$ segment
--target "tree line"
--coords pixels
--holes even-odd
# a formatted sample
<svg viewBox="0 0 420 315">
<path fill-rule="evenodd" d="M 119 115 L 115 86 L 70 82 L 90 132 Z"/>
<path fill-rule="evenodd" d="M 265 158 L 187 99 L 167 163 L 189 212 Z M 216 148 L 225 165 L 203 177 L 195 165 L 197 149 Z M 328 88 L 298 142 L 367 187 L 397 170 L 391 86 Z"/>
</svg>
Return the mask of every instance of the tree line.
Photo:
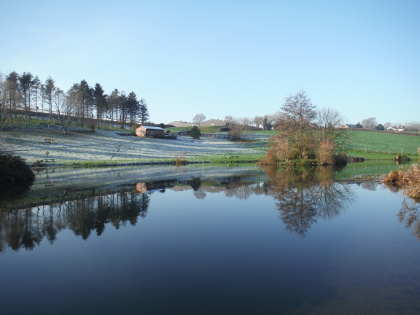
<svg viewBox="0 0 420 315">
<path fill-rule="evenodd" d="M 105 121 L 115 122 L 124 127 L 128 124 L 132 124 L 139 123 L 143 124 L 149 120 L 149 113 L 148 106 L 144 98 L 139 98 L 134 92 L 126 93 L 117 89 L 112 90 L 110 94 L 106 94 L 101 84 L 97 82 L 94 86 L 90 86 L 86 80 L 82 80 L 78 83 L 74 83 L 67 92 L 58 87 L 53 79 L 49 76 L 43 83 L 39 77 L 29 72 L 25 72 L 20 74 L 14 71 L 5 76 L 0 74 L 0 121 L 5 122 L 23 114 L 25 118 L 30 118 L 33 113 L 41 112 L 49 114 L 51 119 L 57 118 L 62 121 L 70 118 L 79 122 L 83 127 L 93 122 L 98 125 Z"/>
</svg>

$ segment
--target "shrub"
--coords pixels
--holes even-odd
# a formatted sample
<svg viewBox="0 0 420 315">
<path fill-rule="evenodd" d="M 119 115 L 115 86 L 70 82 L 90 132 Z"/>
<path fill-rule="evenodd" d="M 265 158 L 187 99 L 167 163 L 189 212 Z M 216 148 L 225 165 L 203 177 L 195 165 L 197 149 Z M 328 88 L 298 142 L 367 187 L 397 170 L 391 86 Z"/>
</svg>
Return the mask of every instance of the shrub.
<svg viewBox="0 0 420 315">
<path fill-rule="evenodd" d="M 235 124 L 233 125 L 232 125 L 228 133 L 228 136 L 231 141 L 237 141 L 241 139 L 242 131 L 242 126 L 238 125 L 240 124 Z"/>
<path fill-rule="evenodd" d="M 410 161 L 410 158 L 406 155 L 402 154 L 398 154 L 394 157 L 394 161 L 400 163 L 406 162 Z"/>
<path fill-rule="evenodd" d="M 201 135 L 201 131 L 200 130 L 197 126 L 193 126 L 190 131 L 189 133 L 192 138 L 196 139 L 200 139 Z"/>
<path fill-rule="evenodd" d="M 24 191 L 28 189 L 32 184 L 35 178 L 34 174 L 29 166 L 19 157 L 7 154 L 0 153 L 0 191 L 4 193 L 11 192 L 19 193 Z"/>
<path fill-rule="evenodd" d="M 386 175 L 384 179 L 384 183 L 390 185 L 404 189 L 405 193 L 410 197 L 417 200 L 420 200 L 420 165 L 415 165 L 404 171 L 403 170 L 393 171 Z"/>
<path fill-rule="evenodd" d="M 178 166 L 186 165 L 187 163 L 187 162 L 185 158 L 185 157 L 178 156 L 180 157 L 176 157 L 175 161 L 175 165 Z"/>
<path fill-rule="evenodd" d="M 278 160 L 275 154 L 273 149 L 269 149 L 271 150 L 268 150 L 265 156 L 261 159 L 260 158 L 259 164 L 265 166 L 273 166 L 277 165 L 278 161 Z"/>
<path fill-rule="evenodd" d="M 321 141 L 318 150 L 318 160 L 321 165 L 332 165 L 335 163 L 334 154 L 335 147 L 333 142 L 326 140 L 328 141 Z"/>
<path fill-rule="evenodd" d="M 338 167 L 343 167 L 347 164 L 349 159 L 345 153 L 340 153 L 334 156 L 334 165 Z"/>
<path fill-rule="evenodd" d="M 386 175 L 383 180 L 385 184 L 393 185 L 398 187 L 402 186 L 403 182 L 404 175 L 402 171 L 392 171 Z"/>
<path fill-rule="evenodd" d="M 87 119 L 86 122 L 86 126 L 93 132 L 95 132 L 96 128 L 96 121 L 93 119 Z"/>
<path fill-rule="evenodd" d="M 261 160 L 261 164 L 273 165 L 278 163 L 280 161 L 301 161 L 300 164 L 307 160 L 310 165 L 318 164 L 319 165 L 334 165 L 341 166 L 346 165 L 348 160 L 346 154 L 335 155 L 335 142 L 329 139 L 320 141 L 316 139 L 315 132 L 303 134 L 298 140 L 294 141 L 294 138 L 288 138 L 280 133 L 274 136 L 270 140 L 270 148 L 267 153 L 266 157 Z"/>
</svg>

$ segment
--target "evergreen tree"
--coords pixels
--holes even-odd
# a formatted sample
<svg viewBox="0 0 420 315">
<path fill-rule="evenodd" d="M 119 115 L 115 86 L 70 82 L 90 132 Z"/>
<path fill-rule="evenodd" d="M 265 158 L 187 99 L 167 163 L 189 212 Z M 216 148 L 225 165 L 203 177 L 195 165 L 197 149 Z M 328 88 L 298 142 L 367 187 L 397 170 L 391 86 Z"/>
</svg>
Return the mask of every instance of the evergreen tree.
<svg viewBox="0 0 420 315">
<path fill-rule="evenodd" d="M 107 108 L 107 100 L 102 87 L 99 83 L 96 83 L 95 86 L 93 94 L 96 111 L 96 116 L 98 120 L 102 119 L 103 113 L 106 112 Z"/>
<path fill-rule="evenodd" d="M 127 109 L 130 120 L 130 123 L 133 124 L 136 122 L 137 115 L 139 111 L 139 102 L 135 93 L 134 92 L 130 92 L 127 99 Z"/>
<path fill-rule="evenodd" d="M 52 107 L 53 101 L 53 96 L 55 89 L 55 84 L 54 80 L 50 77 L 45 81 L 44 88 L 45 98 L 46 98 L 49 108 L 49 112 L 51 116 L 53 111 Z"/>
<path fill-rule="evenodd" d="M 19 78 L 19 81 L 23 96 L 24 102 L 24 108 L 26 113 L 29 111 L 30 107 L 30 96 L 31 86 L 33 78 L 32 74 L 24 72 Z"/>
<path fill-rule="evenodd" d="M 146 99 L 141 98 L 139 102 L 139 108 L 138 112 L 140 123 L 143 125 L 148 121 L 149 115 L 147 104 L 145 100 Z"/>
</svg>

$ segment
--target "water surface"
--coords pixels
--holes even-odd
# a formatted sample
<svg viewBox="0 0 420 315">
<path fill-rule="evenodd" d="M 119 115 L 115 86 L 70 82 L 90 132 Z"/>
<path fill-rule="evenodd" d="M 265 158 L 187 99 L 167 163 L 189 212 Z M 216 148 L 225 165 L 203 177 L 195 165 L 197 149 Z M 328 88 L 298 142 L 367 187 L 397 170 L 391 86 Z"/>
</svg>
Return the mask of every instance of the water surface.
<svg viewBox="0 0 420 315">
<path fill-rule="evenodd" d="M 318 172 L 281 172 L 268 170 L 229 177 L 218 176 L 210 179 L 197 177 L 181 180 L 136 182 L 114 189 L 66 192 L 44 200 L 22 199 L 3 205 L 0 214 L 0 314 L 420 314 L 420 206 L 400 192 L 390 190 L 375 181 L 348 181 L 336 176 L 329 170 Z"/>
</svg>

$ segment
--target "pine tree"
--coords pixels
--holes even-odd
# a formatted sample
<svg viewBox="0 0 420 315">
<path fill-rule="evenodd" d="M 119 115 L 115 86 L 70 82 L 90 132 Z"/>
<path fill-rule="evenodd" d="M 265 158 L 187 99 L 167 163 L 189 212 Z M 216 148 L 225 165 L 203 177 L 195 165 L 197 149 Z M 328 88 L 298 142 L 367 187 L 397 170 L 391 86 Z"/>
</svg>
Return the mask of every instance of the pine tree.
<svg viewBox="0 0 420 315">
<path fill-rule="evenodd" d="M 147 104 L 145 100 L 146 99 L 141 98 L 139 102 L 139 112 L 138 110 L 139 119 L 142 125 L 143 125 L 147 122 L 149 118 L 149 114 Z"/>
</svg>

